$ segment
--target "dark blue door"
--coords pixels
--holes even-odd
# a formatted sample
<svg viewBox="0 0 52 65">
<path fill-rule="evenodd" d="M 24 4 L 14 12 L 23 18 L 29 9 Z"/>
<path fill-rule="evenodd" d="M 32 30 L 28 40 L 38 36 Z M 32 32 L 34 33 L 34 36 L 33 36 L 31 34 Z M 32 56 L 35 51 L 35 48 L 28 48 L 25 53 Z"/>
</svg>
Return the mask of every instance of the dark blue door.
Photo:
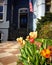
<svg viewBox="0 0 52 65">
<path fill-rule="evenodd" d="M 21 36 L 19 32 L 21 31 L 22 32 L 21 30 L 18 30 L 18 10 L 21 8 L 29 8 L 29 1 L 27 0 L 8 0 L 8 7 L 7 11 L 8 9 L 7 17 L 8 15 L 7 19 L 9 19 L 10 23 L 9 33 L 9 37 L 11 40 L 12 38 L 15 39 L 17 39 L 15 38 Z M 26 28 L 27 30 L 27 23 L 28 21 L 27 14 L 21 14 L 20 17 L 20 27 L 22 28 Z M 12 13 L 13 11 L 13 16 L 11 15 Z M 13 9 L 12 11 L 12 7 L 13 5 Z M 12 18 L 12 19 L 11 20 L 11 18 Z M 25 32 L 25 34 L 26 34 L 26 33 Z"/>
</svg>

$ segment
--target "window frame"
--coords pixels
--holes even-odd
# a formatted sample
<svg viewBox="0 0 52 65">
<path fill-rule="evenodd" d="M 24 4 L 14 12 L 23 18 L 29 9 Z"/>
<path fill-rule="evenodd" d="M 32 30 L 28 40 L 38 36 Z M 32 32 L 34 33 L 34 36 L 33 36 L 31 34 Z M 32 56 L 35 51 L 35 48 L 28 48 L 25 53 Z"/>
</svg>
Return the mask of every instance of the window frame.
<svg viewBox="0 0 52 65">
<path fill-rule="evenodd" d="M 1 12 L 0 13 L 2 13 L 2 19 L 0 19 L 0 22 L 3 22 L 4 20 L 4 2 L 6 0 L 3 0 L 3 2 L 0 3 L 0 6 L 3 6 L 3 11 Z"/>
</svg>

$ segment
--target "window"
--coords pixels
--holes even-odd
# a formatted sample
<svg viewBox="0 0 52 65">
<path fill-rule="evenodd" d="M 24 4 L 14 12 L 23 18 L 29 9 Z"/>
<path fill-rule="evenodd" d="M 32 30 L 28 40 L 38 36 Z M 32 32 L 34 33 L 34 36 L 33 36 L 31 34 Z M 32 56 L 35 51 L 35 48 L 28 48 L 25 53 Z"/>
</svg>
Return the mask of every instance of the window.
<svg viewBox="0 0 52 65">
<path fill-rule="evenodd" d="M 51 4 L 51 0 L 45 0 L 45 8 L 46 12 L 50 12 Z"/>
<path fill-rule="evenodd" d="M 4 4 L 4 0 L 0 0 L 0 22 L 3 21 L 3 17 L 4 9 L 3 11 Z"/>
<path fill-rule="evenodd" d="M 28 10 L 29 12 L 28 8 L 20 8 L 18 11 L 18 28 L 26 28 L 27 30 L 28 19 L 28 14 L 29 14 Z"/>
<path fill-rule="evenodd" d="M 20 15 L 20 28 L 27 28 L 27 27 L 28 15 L 27 13 L 23 13 L 21 14 Z"/>
</svg>

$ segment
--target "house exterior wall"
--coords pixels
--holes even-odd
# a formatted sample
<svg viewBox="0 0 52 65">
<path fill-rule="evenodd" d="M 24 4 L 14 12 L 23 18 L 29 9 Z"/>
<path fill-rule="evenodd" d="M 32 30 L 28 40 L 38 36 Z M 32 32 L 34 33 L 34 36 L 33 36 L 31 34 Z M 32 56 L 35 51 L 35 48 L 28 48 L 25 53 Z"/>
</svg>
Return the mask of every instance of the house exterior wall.
<svg viewBox="0 0 52 65">
<path fill-rule="evenodd" d="M 10 28 L 9 32 L 11 32 L 11 34 L 9 36 L 11 36 L 11 34 L 13 35 L 14 34 L 15 35 L 15 39 L 17 35 L 16 35 L 16 32 L 13 31 L 17 31 L 18 34 L 17 28 L 18 28 L 18 9 L 20 9 L 20 8 L 28 8 L 29 9 L 29 1 L 27 0 L 22 1 L 22 0 L 5 0 L 5 6 L 4 7 L 5 7 L 4 10 L 5 13 L 4 13 L 4 21 L 2 23 L 0 23 L 0 31 L 3 31 L 5 34 L 4 36 L 6 36 L 4 39 L 6 41 L 8 37 L 8 29 Z M 38 26 L 36 24 L 37 24 L 37 18 L 41 18 L 41 16 L 44 16 L 45 15 L 45 0 L 31 0 L 31 1 L 34 1 L 32 2 L 33 3 L 33 13 L 29 11 L 29 22 L 28 22 L 28 29 L 30 29 L 30 31 L 36 31 L 36 27 Z M 51 8 L 50 11 L 52 11 L 52 4 L 51 4 Z M 11 15 L 13 11 L 13 18 L 12 15 Z M 52 3 L 52 0 L 51 0 L 51 3 Z M 13 10 L 12 10 L 12 7 L 13 7 Z M 14 38 L 14 37 L 12 36 Z M 28 5 L 27 5 L 28 4 Z M 12 17 L 12 18 L 11 17 Z M 10 25 L 10 26 L 9 26 Z M 6 33 L 5 32 L 6 32 Z"/>
<path fill-rule="evenodd" d="M 6 20 L 7 10 L 7 0 L 5 0 L 4 2 L 3 11 L 4 9 L 3 13 L 4 12 L 3 16 L 3 20 L 4 21 L 0 22 L 0 30 L 3 34 L 3 39 L 0 41 L 7 41 L 8 39 L 8 31 L 9 25 L 9 21 Z"/>
<path fill-rule="evenodd" d="M 38 18 L 42 18 L 40 17 L 45 15 L 45 0 L 33 0 L 33 6 L 34 10 L 33 15 L 34 13 L 33 18 L 33 31 L 35 31 L 37 26 L 36 27 L 37 19 Z"/>
<path fill-rule="evenodd" d="M 7 20 L 9 20 L 10 21 L 9 25 L 10 23 L 10 27 L 9 32 L 10 32 L 12 33 L 8 35 L 12 37 L 12 38 L 16 38 L 16 35 L 17 37 L 16 32 L 14 33 L 14 31 L 16 31 L 19 32 L 17 31 L 18 25 L 18 9 L 26 7 L 27 8 L 29 8 L 29 4 L 28 0 L 23 1 L 17 0 L 8 0 L 7 3 L 8 1 L 7 5 L 8 3 L 7 8 Z M 31 31 L 35 31 L 37 26 L 36 27 L 37 19 L 38 18 L 42 18 L 40 17 L 45 15 L 45 0 L 30 0 L 33 1 L 33 9 L 34 9 L 33 13 L 29 12 L 29 16 L 28 29 Z M 13 20 L 11 22 L 11 18 L 12 7 L 13 5 Z M 15 34 L 15 37 L 10 35 L 14 34 L 14 36 Z M 22 4 L 22 5 L 21 6 L 21 4 Z M 25 5 L 24 6 L 24 4 L 25 4 Z M 28 4 L 28 5 L 27 6 L 27 4 Z M 43 12 L 43 13 L 42 14 L 42 12 Z M 10 15 L 9 16 L 9 14 L 10 14 Z M 7 23 L 7 25 L 8 25 L 8 24 Z"/>
</svg>

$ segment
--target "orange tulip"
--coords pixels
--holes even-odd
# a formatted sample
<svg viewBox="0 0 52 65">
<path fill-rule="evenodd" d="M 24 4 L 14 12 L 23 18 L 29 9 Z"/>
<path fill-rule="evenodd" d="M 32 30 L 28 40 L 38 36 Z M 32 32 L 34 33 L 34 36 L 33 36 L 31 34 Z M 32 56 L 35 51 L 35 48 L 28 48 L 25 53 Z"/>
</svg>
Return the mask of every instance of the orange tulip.
<svg viewBox="0 0 52 65">
<path fill-rule="evenodd" d="M 51 57 L 52 55 L 52 50 L 51 52 Z"/>
<path fill-rule="evenodd" d="M 41 51 L 41 55 L 46 58 L 50 58 L 50 50 L 49 49 L 45 49 Z"/>
<path fill-rule="evenodd" d="M 49 51 L 50 49 L 51 55 L 52 57 L 52 46 L 48 46 Z"/>
</svg>

